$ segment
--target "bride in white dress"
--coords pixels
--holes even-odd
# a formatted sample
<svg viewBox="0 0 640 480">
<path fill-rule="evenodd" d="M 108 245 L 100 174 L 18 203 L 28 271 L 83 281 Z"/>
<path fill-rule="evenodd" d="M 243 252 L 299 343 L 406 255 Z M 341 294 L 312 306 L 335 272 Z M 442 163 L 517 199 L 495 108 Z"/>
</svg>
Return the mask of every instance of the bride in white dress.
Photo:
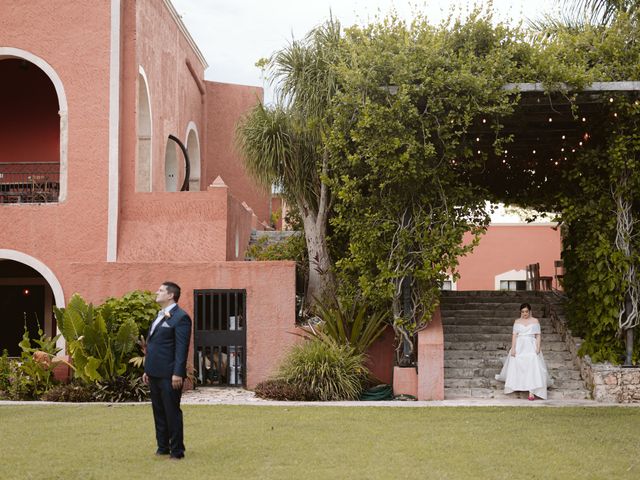
<svg viewBox="0 0 640 480">
<path fill-rule="evenodd" d="M 547 399 L 547 387 L 552 386 L 552 380 L 549 375 L 541 350 L 541 329 L 538 320 L 531 316 L 531 306 L 527 303 L 523 303 L 520 308 L 521 317 L 514 322 L 511 348 L 503 366 L 501 373 L 495 376 L 496 380 L 506 383 L 503 391 L 507 394 L 517 391 L 529 391 L 529 400 L 534 400 L 536 396 L 543 399 Z"/>
</svg>

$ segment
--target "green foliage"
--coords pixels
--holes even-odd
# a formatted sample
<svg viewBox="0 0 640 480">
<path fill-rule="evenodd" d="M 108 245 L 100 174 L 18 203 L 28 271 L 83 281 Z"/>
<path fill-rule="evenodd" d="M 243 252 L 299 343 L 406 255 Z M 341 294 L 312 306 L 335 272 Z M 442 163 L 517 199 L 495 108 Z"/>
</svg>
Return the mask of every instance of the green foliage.
<svg viewBox="0 0 640 480">
<path fill-rule="evenodd" d="M 51 361 L 60 350 L 55 346 L 60 334 L 52 338 L 44 334 L 43 330 L 38 325 L 38 332 L 39 338 L 34 339 L 30 339 L 28 330 L 25 324 L 23 337 L 19 345 L 21 349 L 21 358 L 18 364 L 19 373 L 16 377 L 15 394 L 16 397 L 23 395 L 22 399 L 37 399 L 53 385 L 53 369 L 56 364 Z"/>
<path fill-rule="evenodd" d="M 99 381 L 95 383 L 92 396 L 94 401 L 109 402 L 144 401 L 149 400 L 149 388 L 142 380 L 141 376 L 134 372 L 127 375 L 118 376 L 110 380 Z"/>
<path fill-rule="evenodd" d="M 305 390 L 293 384 L 291 384 L 281 379 L 268 379 L 257 384 L 254 390 L 255 395 L 259 398 L 281 401 L 304 401 L 308 400 L 307 395 Z"/>
<path fill-rule="evenodd" d="M 304 392 L 309 400 L 331 401 L 336 400 L 354 400 L 358 399 L 363 390 L 368 376 L 368 372 L 364 365 L 365 358 L 363 354 L 355 353 L 351 347 L 326 339 L 322 341 L 312 339 L 295 346 L 284 361 L 276 378 L 281 380 Z"/>
<path fill-rule="evenodd" d="M 75 380 L 69 383 L 56 385 L 43 394 L 44 395 L 40 398 L 45 401 L 56 402 L 90 402 L 95 401 L 94 396 L 95 387 L 82 381 Z"/>
<path fill-rule="evenodd" d="M 12 400 L 24 400 L 37 399 L 54 384 L 53 371 L 55 364 L 51 361 L 59 351 L 56 345 L 59 335 L 53 338 L 48 337 L 39 326 L 38 331 L 39 338 L 30 339 L 28 330 L 25 325 L 23 337 L 19 345 L 21 349 L 21 359 L 9 359 L 6 349 L 0 359 L 0 397 Z"/>
<path fill-rule="evenodd" d="M 624 354 L 624 339 L 619 330 L 619 314 L 628 286 L 624 275 L 630 267 L 640 265 L 640 236 L 631 236 L 632 256 L 626 256 L 616 246 L 617 222 L 615 197 L 620 194 L 631 202 L 633 215 L 637 221 L 640 215 L 640 104 L 623 96 L 616 96 L 613 102 L 616 106 L 617 120 L 608 125 L 604 144 L 578 154 L 566 175 L 566 181 L 570 187 L 560 197 L 565 234 L 563 240 L 565 273 L 564 284 L 569 298 L 567 314 L 571 326 L 575 333 L 584 337 L 580 353 L 590 355 L 594 362 L 608 361 L 619 364 Z M 640 358 L 640 338 L 635 334 L 634 361 Z"/>
<path fill-rule="evenodd" d="M 245 257 L 260 261 L 293 260 L 301 267 L 304 267 L 307 259 L 306 246 L 304 236 L 298 232 L 281 241 L 273 243 L 269 243 L 268 237 L 261 237 L 253 244 L 248 247 Z"/>
<path fill-rule="evenodd" d="M 87 304 L 80 295 L 74 293 L 66 308 L 54 308 L 55 313 L 59 328 L 67 342 L 67 348 L 73 360 L 75 376 L 86 381 L 113 380 L 126 372 L 129 358 L 134 351 L 139 330 L 133 318 L 115 320 L 111 306 L 106 304 L 96 309 L 92 304 Z"/>
<path fill-rule="evenodd" d="M 144 291 L 136 290 L 126 294 L 121 297 L 111 297 L 106 299 L 99 309 L 108 308 L 113 319 L 112 329 L 116 330 L 124 323 L 131 320 L 136 324 L 140 332 L 145 332 L 149 329 L 150 324 L 157 314 L 160 309 L 160 307 L 155 300 L 155 295 L 149 291 Z"/>
<path fill-rule="evenodd" d="M 370 313 L 370 309 L 366 302 L 355 302 L 347 303 L 334 297 L 330 303 L 320 301 L 316 301 L 316 312 L 321 321 L 321 324 L 304 326 L 303 328 L 307 335 L 321 341 L 327 341 L 351 347 L 356 354 L 366 354 L 367 350 L 384 331 L 387 326 L 386 322 L 388 315 L 386 311 Z"/>
</svg>

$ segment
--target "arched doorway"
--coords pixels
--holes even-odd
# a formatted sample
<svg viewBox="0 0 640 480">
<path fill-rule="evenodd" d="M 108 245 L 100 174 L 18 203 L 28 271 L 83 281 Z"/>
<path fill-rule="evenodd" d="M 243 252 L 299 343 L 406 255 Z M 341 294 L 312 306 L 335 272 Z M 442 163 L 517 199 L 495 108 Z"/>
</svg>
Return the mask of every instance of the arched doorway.
<svg viewBox="0 0 640 480">
<path fill-rule="evenodd" d="M 0 47 L 0 77 L 3 81 L 3 88 L 0 92 L 0 193 L 0 203 L 44 203 L 64 200 L 66 188 L 67 112 L 65 93 L 60 79 L 48 64 L 38 57 L 22 50 L 8 47 Z"/>
<path fill-rule="evenodd" d="M 18 344 L 21 340 L 26 326 L 31 338 L 37 338 L 37 333 L 39 326 L 48 336 L 53 337 L 57 332 L 57 326 L 52 310 L 53 305 L 64 306 L 64 300 L 59 298 L 63 292 L 54 276 L 51 284 L 45 276 L 49 276 L 50 271 L 45 267 L 45 275 L 29 264 L 30 263 L 37 267 L 35 259 L 15 252 L 5 250 L 0 252 L 0 310 L 2 314 L 0 321 L 0 350 L 7 350 L 10 356 L 20 356 L 20 349 Z M 64 348 L 64 342 L 61 338 L 58 344 L 58 348 Z M 21 256 L 27 263 L 6 257 L 20 258 Z"/>
<path fill-rule="evenodd" d="M 186 147 L 189 155 L 190 167 L 189 190 L 192 191 L 200 191 L 201 189 L 200 181 L 201 177 L 201 155 L 198 135 L 195 123 L 191 122 L 190 123 L 187 129 L 187 136 L 186 134 L 187 143 Z"/>
<path fill-rule="evenodd" d="M 136 170 L 136 191 L 141 192 L 150 192 L 152 183 L 152 124 L 151 109 L 147 79 L 144 71 L 141 66 L 138 78 L 137 115 L 137 137 L 138 143 L 137 147 Z"/>
</svg>

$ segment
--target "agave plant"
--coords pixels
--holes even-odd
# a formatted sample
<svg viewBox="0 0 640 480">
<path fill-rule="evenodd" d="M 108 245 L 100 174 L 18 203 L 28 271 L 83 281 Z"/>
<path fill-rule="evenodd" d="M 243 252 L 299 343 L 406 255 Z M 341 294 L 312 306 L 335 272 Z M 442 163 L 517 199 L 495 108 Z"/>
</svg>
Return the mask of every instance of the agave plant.
<svg viewBox="0 0 640 480">
<path fill-rule="evenodd" d="M 73 360 L 75 375 L 79 378 L 92 382 L 104 380 L 108 381 L 126 373 L 129 357 L 135 347 L 138 334 L 138 327 L 132 319 L 128 319 L 117 325 L 114 321 L 111 308 L 105 305 L 97 310 L 91 303 L 87 304 L 80 295 L 74 294 L 66 308 L 54 308 L 55 315 L 61 332 L 67 343 L 69 352 Z"/>
<path fill-rule="evenodd" d="M 346 345 L 352 348 L 356 354 L 363 354 L 383 332 L 387 325 L 386 320 L 388 316 L 388 312 L 369 312 L 370 308 L 366 302 L 354 302 L 346 304 L 333 296 L 329 302 L 321 301 L 316 299 L 316 313 L 321 322 L 314 324 L 310 323 L 302 327 L 308 336 L 323 340 L 329 338 L 341 345 Z"/>
</svg>

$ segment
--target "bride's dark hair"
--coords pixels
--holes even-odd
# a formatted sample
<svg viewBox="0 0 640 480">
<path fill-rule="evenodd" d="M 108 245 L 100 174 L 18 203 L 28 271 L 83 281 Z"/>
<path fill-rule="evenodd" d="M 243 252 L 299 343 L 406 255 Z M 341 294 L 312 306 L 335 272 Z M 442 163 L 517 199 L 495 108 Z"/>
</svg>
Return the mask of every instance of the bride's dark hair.
<svg viewBox="0 0 640 480">
<path fill-rule="evenodd" d="M 525 308 L 526 308 L 531 312 L 532 310 L 531 305 L 528 303 L 524 303 L 520 305 L 520 311 Z"/>
</svg>

